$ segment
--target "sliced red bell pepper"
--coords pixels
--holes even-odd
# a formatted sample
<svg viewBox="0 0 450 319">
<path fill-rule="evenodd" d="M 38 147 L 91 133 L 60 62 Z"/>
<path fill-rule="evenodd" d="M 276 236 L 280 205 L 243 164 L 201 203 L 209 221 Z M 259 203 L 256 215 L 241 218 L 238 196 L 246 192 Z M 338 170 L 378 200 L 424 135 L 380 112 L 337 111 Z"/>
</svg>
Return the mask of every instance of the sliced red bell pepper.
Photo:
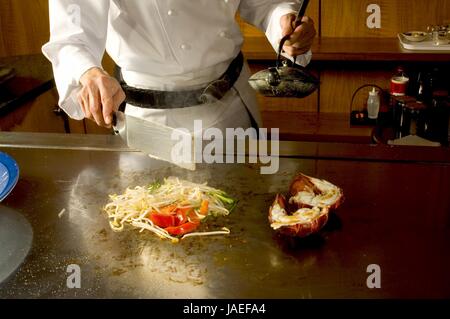
<svg viewBox="0 0 450 319">
<path fill-rule="evenodd" d="M 200 222 L 196 221 L 198 222 L 188 222 L 178 226 L 168 227 L 164 229 L 171 235 L 174 236 L 180 236 L 193 231 L 199 227 L 200 223 Z"/>
<path fill-rule="evenodd" d="M 151 213 L 149 217 L 152 222 L 156 225 L 162 228 L 164 228 L 172 226 L 179 224 L 179 218 L 177 215 L 173 214 L 169 215 L 170 214 L 162 214 L 154 212 L 155 213 Z"/>
<path fill-rule="evenodd" d="M 187 222 L 187 218 L 186 213 L 188 210 L 183 208 L 178 210 L 175 205 L 170 205 L 160 209 L 160 212 L 154 212 L 156 211 L 151 212 L 148 216 L 151 221 L 156 225 L 162 228 L 170 227 L 174 226 L 178 226 Z"/>
<path fill-rule="evenodd" d="M 187 216 L 193 211 L 193 208 L 191 207 L 186 207 L 182 208 L 178 208 L 177 207 L 176 212 L 179 213 L 183 214 Z"/>
<path fill-rule="evenodd" d="M 172 205 L 164 206 L 166 207 L 159 208 L 159 212 L 162 214 L 170 214 L 174 212 L 177 208 L 177 205 L 173 204 Z"/>
</svg>

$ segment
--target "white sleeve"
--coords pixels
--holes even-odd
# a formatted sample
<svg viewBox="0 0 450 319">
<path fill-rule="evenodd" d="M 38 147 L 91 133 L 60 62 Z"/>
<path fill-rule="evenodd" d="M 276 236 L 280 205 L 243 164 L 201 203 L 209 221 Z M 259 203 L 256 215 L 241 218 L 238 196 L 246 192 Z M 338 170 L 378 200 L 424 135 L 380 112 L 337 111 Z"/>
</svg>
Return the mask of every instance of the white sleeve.
<svg viewBox="0 0 450 319">
<path fill-rule="evenodd" d="M 49 0 L 50 26 L 50 41 L 42 47 L 43 54 L 52 62 L 55 80 L 59 95 L 59 106 L 72 118 L 79 120 L 84 119 L 84 114 L 77 101 L 76 95 L 80 88 L 79 79 L 87 70 L 93 67 L 100 67 L 105 48 L 110 0 Z"/>
<path fill-rule="evenodd" d="M 289 13 L 294 13 L 296 14 L 299 9 L 299 3 L 295 2 L 282 1 L 278 0 L 242 0 L 239 8 L 240 16 L 247 22 L 257 27 L 261 30 L 264 31 L 267 38 L 276 52 L 278 52 L 279 43 L 282 37 L 282 31 L 280 21 L 282 16 Z M 311 51 L 310 51 L 300 56 L 298 56 L 296 62 L 301 65 L 306 66 L 311 60 L 312 55 Z M 285 54 L 282 55 L 292 60 L 292 58 Z"/>
</svg>

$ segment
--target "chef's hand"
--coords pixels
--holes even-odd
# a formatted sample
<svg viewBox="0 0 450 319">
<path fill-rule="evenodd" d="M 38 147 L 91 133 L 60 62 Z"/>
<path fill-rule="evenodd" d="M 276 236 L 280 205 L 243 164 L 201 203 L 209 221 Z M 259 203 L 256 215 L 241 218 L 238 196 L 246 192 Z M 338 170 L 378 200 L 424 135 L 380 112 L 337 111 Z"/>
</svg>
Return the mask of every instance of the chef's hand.
<svg viewBox="0 0 450 319">
<path fill-rule="evenodd" d="M 311 47 L 316 34 L 314 23 L 312 19 L 306 16 L 302 17 L 301 24 L 294 29 L 295 23 L 296 15 L 292 13 L 285 15 L 281 17 L 280 23 L 282 28 L 282 34 L 283 38 L 286 35 L 291 34 L 290 38 L 284 43 L 283 49 L 287 54 L 293 57 L 306 53 Z"/>
<path fill-rule="evenodd" d="M 100 126 L 110 128 L 112 124 L 112 116 L 114 112 L 116 112 L 125 99 L 125 94 L 117 80 L 100 68 L 91 68 L 83 74 L 80 80 L 82 87 L 78 95 L 78 101 L 81 106 L 86 118 L 95 121 Z"/>
</svg>

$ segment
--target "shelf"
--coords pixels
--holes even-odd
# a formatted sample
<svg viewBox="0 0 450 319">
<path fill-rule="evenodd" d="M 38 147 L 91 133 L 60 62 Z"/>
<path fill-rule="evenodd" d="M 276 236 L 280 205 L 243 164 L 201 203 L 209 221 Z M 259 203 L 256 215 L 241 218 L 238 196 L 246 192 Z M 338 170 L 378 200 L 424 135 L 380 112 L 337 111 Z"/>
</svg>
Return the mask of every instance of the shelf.
<svg viewBox="0 0 450 319">
<path fill-rule="evenodd" d="M 280 140 L 299 141 L 326 142 L 334 142 L 357 143 L 370 144 L 372 141 L 372 135 L 373 127 L 368 127 L 350 126 L 349 119 L 349 114 L 336 113 L 301 112 L 289 111 L 264 111 L 262 114 L 264 127 L 269 128 L 280 128 Z"/>
<path fill-rule="evenodd" d="M 317 38 L 314 43 L 312 48 L 313 56 L 313 61 L 403 61 L 426 62 L 446 62 L 450 61 L 450 51 L 423 51 L 419 52 L 415 51 L 409 51 L 402 48 L 397 38 Z M 261 36 L 245 37 L 243 52 L 248 60 L 272 60 L 276 59 L 276 54 L 266 38 Z"/>
</svg>

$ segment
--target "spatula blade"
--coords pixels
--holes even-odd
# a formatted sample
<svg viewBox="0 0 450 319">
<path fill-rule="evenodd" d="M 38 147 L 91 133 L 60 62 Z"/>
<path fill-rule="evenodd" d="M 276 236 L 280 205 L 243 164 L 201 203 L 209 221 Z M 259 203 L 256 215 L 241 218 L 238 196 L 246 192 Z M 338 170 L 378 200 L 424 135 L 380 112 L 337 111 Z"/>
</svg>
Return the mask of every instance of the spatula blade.
<svg viewBox="0 0 450 319">
<path fill-rule="evenodd" d="M 126 125 L 126 136 L 128 147 L 137 149 L 149 155 L 150 157 L 172 163 L 180 167 L 190 170 L 196 170 L 195 159 L 195 145 L 193 135 L 186 130 L 169 127 L 160 123 L 153 121 L 139 118 L 129 115 L 125 115 Z M 183 152 L 179 152 L 180 148 L 181 142 Z"/>
</svg>

